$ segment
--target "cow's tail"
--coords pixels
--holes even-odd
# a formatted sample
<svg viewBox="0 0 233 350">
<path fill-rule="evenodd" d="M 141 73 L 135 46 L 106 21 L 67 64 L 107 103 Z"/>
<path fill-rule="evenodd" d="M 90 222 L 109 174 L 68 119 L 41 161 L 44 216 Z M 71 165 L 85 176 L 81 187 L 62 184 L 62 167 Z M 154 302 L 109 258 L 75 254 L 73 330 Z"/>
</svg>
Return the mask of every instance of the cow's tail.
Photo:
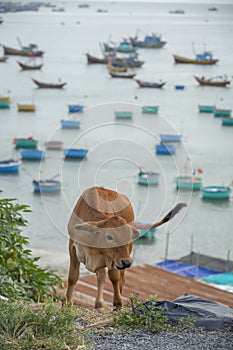
<svg viewBox="0 0 233 350">
<path fill-rule="evenodd" d="M 164 218 L 159 221 L 153 224 L 146 224 L 134 223 L 134 227 L 138 229 L 149 230 L 153 228 L 155 228 L 167 222 L 173 218 L 182 208 L 187 206 L 187 204 L 185 203 L 178 203 Z"/>
</svg>

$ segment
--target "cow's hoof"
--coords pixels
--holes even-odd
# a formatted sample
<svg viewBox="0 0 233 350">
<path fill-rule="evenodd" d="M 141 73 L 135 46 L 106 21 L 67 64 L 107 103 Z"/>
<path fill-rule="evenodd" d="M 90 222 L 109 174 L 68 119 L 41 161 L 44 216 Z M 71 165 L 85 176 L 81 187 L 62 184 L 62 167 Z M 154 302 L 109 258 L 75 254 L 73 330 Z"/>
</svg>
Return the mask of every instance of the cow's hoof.
<svg viewBox="0 0 233 350">
<path fill-rule="evenodd" d="M 101 309 L 105 307 L 103 306 L 105 306 L 103 301 L 96 301 L 95 304 L 95 308 L 97 309 Z"/>
<path fill-rule="evenodd" d="M 122 304 L 114 304 L 113 307 L 113 311 L 116 311 L 122 308 Z"/>
</svg>

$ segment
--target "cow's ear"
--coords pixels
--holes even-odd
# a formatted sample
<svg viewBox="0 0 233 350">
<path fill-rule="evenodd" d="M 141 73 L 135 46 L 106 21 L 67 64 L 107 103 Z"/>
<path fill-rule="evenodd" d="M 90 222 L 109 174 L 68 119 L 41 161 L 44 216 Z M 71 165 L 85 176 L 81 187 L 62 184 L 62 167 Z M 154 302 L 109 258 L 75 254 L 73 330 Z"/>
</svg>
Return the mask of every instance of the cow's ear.
<svg viewBox="0 0 233 350">
<path fill-rule="evenodd" d="M 135 240 L 139 238 L 140 236 L 140 231 L 136 228 L 134 226 L 130 226 L 132 227 L 133 235 L 132 239 Z"/>
<path fill-rule="evenodd" d="M 74 230 L 71 231 L 70 234 L 71 237 L 76 243 L 88 246 L 95 246 L 97 239 L 96 230 L 97 232 L 96 227 L 93 226 L 87 223 L 83 223 L 81 224 L 77 224 L 74 226 Z"/>
</svg>

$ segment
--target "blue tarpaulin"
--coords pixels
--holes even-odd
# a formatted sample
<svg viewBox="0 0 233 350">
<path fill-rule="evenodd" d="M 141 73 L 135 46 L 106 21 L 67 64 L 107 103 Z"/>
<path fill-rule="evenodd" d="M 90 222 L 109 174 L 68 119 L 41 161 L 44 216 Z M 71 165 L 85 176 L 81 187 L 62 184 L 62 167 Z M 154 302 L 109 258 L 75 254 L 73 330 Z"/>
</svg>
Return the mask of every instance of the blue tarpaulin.
<svg viewBox="0 0 233 350">
<path fill-rule="evenodd" d="M 175 260 L 165 260 L 156 264 L 155 265 L 155 266 L 161 268 L 179 275 L 184 277 L 195 278 L 202 278 L 206 276 L 212 275 L 219 274 L 219 272 L 214 270 L 212 270 L 198 266 L 192 265 L 191 264 L 179 263 Z"/>
<path fill-rule="evenodd" d="M 216 275 L 205 276 L 203 279 L 205 282 L 216 283 L 214 284 L 228 285 L 232 285 L 233 287 L 233 273 L 227 272 L 223 272 L 225 273 L 219 273 Z"/>
</svg>

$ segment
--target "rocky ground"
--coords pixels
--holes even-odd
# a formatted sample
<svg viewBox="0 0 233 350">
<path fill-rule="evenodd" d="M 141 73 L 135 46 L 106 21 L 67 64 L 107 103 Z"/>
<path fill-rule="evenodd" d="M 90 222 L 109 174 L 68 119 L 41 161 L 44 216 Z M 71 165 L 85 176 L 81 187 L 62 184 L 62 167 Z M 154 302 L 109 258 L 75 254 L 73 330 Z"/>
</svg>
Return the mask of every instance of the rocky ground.
<svg viewBox="0 0 233 350">
<path fill-rule="evenodd" d="M 109 329 L 108 333 L 92 333 L 88 335 L 88 340 L 91 344 L 91 350 L 97 349 L 106 350 L 181 350 L 233 350 L 233 332 L 213 331 L 205 331 L 196 329 L 194 330 L 187 330 L 171 333 L 173 332 L 161 332 L 157 333 L 149 331 L 136 331 L 121 333 L 117 333 L 114 331 Z"/>
</svg>

